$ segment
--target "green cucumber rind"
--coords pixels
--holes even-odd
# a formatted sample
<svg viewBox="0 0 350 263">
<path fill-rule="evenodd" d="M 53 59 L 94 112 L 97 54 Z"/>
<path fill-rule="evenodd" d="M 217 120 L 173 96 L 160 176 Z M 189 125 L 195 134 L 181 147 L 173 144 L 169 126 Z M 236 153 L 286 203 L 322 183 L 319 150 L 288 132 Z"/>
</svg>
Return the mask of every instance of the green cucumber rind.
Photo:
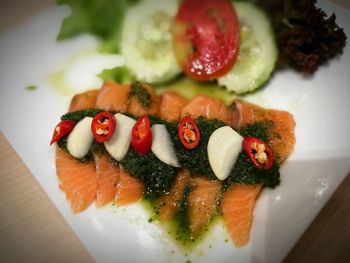
<svg viewBox="0 0 350 263">
<path fill-rule="evenodd" d="M 218 79 L 219 85 L 223 86 L 228 90 L 240 94 L 251 92 L 260 87 L 268 81 L 271 75 L 274 70 L 278 54 L 278 51 L 272 27 L 268 18 L 261 10 L 252 3 L 242 2 L 235 2 L 234 5 L 242 29 L 246 25 L 252 29 L 252 37 L 247 41 L 257 41 L 261 51 L 257 56 L 249 58 L 243 54 L 244 50 L 250 43 L 241 41 L 240 50 L 237 60 L 230 72 Z M 251 60 L 257 58 L 257 62 Z M 252 63 L 252 65 L 246 64 L 248 63 Z"/>
<path fill-rule="evenodd" d="M 177 63 L 172 47 L 171 31 L 169 34 L 170 37 L 167 52 L 163 52 L 165 56 L 158 57 L 154 59 L 146 59 L 141 53 L 134 41 L 138 34 L 139 26 L 149 17 L 154 13 L 160 11 L 166 13 L 172 20 L 176 13 L 178 8 L 178 0 L 172 0 L 163 1 L 153 0 L 143 0 L 136 5 L 128 9 L 124 19 L 121 42 L 121 52 L 125 60 L 125 65 L 135 78 L 140 81 L 152 84 L 160 84 L 165 83 L 171 80 L 181 73 L 181 70 Z M 156 47 L 155 49 L 150 51 L 157 51 Z"/>
</svg>

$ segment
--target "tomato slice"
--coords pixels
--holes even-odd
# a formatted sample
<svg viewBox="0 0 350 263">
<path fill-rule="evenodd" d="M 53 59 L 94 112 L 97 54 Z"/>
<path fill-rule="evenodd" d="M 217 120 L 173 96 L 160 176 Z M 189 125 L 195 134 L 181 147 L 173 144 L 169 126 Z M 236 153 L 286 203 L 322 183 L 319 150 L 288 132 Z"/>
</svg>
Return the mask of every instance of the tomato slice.
<svg viewBox="0 0 350 263">
<path fill-rule="evenodd" d="M 195 122 L 191 117 L 187 116 L 180 121 L 178 128 L 178 135 L 183 146 L 188 149 L 194 149 L 199 143 L 200 137 L 200 133 L 198 127 Z"/>
<path fill-rule="evenodd" d="M 151 148 L 152 144 L 152 132 L 149 119 L 147 115 L 142 115 L 136 122 L 132 130 L 132 137 L 131 144 L 134 150 L 139 153 L 141 154 L 145 154 L 149 152 Z"/>
<path fill-rule="evenodd" d="M 70 120 L 62 120 L 61 122 L 56 125 L 50 144 L 51 145 L 56 142 L 61 140 L 64 137 L 69 134 L 73 129 L 76 123 L 76 121 Z"/>
<path fill-rule="evenodd" d="M 91 130 L 97 142 L 101 143 L 109 140 L 112 136 L 115 130 L 117 124 L 116 121 L 115 117 L 110 113 L 106 112 L 101 112 L 94 116 L 94 117 L 91 124 Z"/>
<path fill-rule="evenodd" d="M 261 169 L 268 170 L 272 167 L 274 159 L 272 150 L 271 149 L 266 143 L 262 141 L 257 138 L 248 136 L 244 138 L 243 143 L 243 147 L 250 159 L 257 168 Z"/>
<path fill-rule="evenodd" d="M 232 67 L 236 59 L 239 47 L 239 23 L 232 3 L 228 0 L 184 0 L 181 4 L 175 19 L 173 30 L 173 43 L 175 55 L 180 66 L 187 75 L 198 80 L 210 80 L 221 76 L 228 72 Z"/>
</svg>

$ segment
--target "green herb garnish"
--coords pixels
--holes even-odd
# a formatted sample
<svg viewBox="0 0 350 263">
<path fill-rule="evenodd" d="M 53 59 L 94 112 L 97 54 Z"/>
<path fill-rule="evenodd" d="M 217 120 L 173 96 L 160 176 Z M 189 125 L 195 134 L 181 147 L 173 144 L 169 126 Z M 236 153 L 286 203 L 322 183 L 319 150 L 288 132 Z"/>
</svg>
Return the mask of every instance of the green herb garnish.
<svg viewBox="0 0 350 263">
<path fill-rule="evenodd" d="M 94 35 L 100 38 L 102 41 L 101 51 L 113 53 L 118 53 L 120 49 L 121 32 L 125 13 L 128 7 L 138 2 L 138 0 L 117 0 L 113 1 L 107 0 L 58 0 L 58 4 L 63 5 L 68 5 L 71 9 L 71 14 L 64 19 L 59 33 L 56 40 L 60 41 L 86 33 Z"/>
<path fill-rule="evenodd" d="M 26 87 L 26 90 L 31 91 L 35 91 L 37 88 L 38 87 L 34 85 L 30 85 Z"/>
<path fill-rule="evenodd" d="M 164 194 L 170 190 L 172 184 L 176 177 L 179 169 L 166 164 L 160 160 L 151 152 L 144 155 L 137 154 L 131 147 L 127 154 L 121 162 L 120 162 L 126 170 L 135 177 L 142 181 L 146 187 L 145 194 L 146 198 L 152 198 L 157 197 Z"/>
<path fill-rule="evenodd" d="M 129 94 L 129 97 L 133 97 L 133 96 L 137 97 L 143 107 L 148 108 L 151 102 L 151 98 L 150 95 L 145 87 L 146 84 L 143 83 L 138 81 L 134 81 L 136 82 L 132 82 L 130 86 L 131 88 L 131 90 Z"/>
<path fill-rule="evenodd" d="M 93 117 L 97 114 L 101 112 L 102 112 L 102 110 L 96 109 L 84 109 L 86 110 L 82 110 L 73 112 L 69 112 L 61 116 L 61 120 L 70 120 L 79 121 L 86 117 Z"/>
</svg>

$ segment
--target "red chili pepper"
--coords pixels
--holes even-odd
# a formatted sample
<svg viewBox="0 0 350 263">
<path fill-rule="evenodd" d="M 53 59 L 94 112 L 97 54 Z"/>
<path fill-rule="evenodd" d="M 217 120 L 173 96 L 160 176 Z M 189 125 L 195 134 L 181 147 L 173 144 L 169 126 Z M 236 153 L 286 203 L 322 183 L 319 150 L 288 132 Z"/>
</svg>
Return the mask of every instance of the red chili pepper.
<svg viewBox="0 0 350 263">
<path fill-rule="evenodd" d="M 115 130 L 117 124 L 116 121 L 115 117 L 111 114 L 107 112 L 101 112 L 94 116 L 94 117 L 91 124 L 91 130 L 97 142 L 101 143 L 109 140 L 112 136 Z"/>
<path fill-rule="evenodd" d="M 274 159 L 272 150 L 271 149 L 266 143 L 262 141 L 257 138 L 248 136 L 244 138 L 243 143 L 243 147 L 250 159 L 257 168 L 261 169 L 268 170 L 272 167 Z"/>
<path fill-rule="evenodd" d="M 73 129 L 76 123 L 76 121 L 70 120 L 62 120 L 61 122 L 56 125 L 50 144 L 51 145 L 55 142 L 59 141 L 65 136 L 69 134 Z"/>
<path fill-rule="evenodd" d="M 198 127 L 195 122 L 191 117 L 187 116 L 180 121 L 178 128 L 178 135 L 183 146 L 188 149 L 194 149 L 199 143 L 200 137 L 200 133 Z"/>
<path fill-rule="evenodd" d="M 138 152 L 138 153 L 145 154 L 149 152 L 151 148 L 152 144 L 152 132 L 149 119 L 147 115 L 142 115 L 137 121 L 133 127 L 132 132 L 132 137 L 131 144 L 134 150 Z"/>
</svg>

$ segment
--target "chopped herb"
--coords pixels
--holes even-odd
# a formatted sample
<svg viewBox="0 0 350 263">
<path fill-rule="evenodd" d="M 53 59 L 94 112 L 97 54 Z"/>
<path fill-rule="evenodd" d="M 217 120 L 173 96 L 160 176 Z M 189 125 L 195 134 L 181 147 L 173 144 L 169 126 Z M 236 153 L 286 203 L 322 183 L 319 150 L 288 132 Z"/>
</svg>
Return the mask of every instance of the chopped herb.
<svg viewBox="0 0 350 263">
<path fill-rule="evenodd" d="M 37 88 L 38 87 L 34 85 L 30 85 L 26 87 L 26 90 L 31 91 L 35 91 Z"/>
<path fill-rule="evenodd" d="M 176 168 L 166 164 L 160 160 L 151 152 L 144 155 L 137 154 L 131 147 L 127 154 L 121 162 L 125 170 L 143 182 L 146 188 L 145 193 L 146 198 L 152 198 L 157 197 L 169 191 L 172 184 L 178 172 L 178 168 Z"/>
<path fill-rule="evenodd" d="M 255 123 L 251 124 L 248 124 L 239 129 L 238 133 L 243 137 L 245 137 L 250 136 L 255 137 L 265 142 L 268 142 L 269 140 L 269 129 L 270 131 L 274 124 L 272 121 L 264 121 L 262 122 Z"/>
<path fill-rule="evenodd" d="M 86 117 L 93 117 L 97 114 L 101 112 L 102 112 L 102 110 L 96 109 L 86 109 L 84 110 L 77 111 L 71 112 L 69 112 L 61 116 L 61 120 L 70 120 L 79 121 Z"/>
<path fill-rule="evenodd" d="M 239 155 L 235 164 L 233 168 L 230 173 L 229 177 L 224 181 L 224 185 L 225 189 L 229 188 L 233 183 L 250 184 L 258 184 L 262 183 L 264 186 L 273 188 L 277 186 L 280 182 L 279 165 L 275 161 L 272 167 L 268 170 L 263 170 L 259 169 L 255 166 L 247 155 L 243 150 Z"/>
<path fill-rule="evenodd" d="M 148 108 L 151 102 L 151 97 L 146 88 L 144 83 L 137 81 L 133 82 L 130 84 L 131 90 L 129 94 L 129 97 L 133 97 L 134 96 L 138 98 L 143 107 Z"/>
<path fill-rule="evenodd" d="M 227 188 L 234 183 L 253 184 L 257 184 L 261 183 L 265 186 L 275 188 L 280 182 L 280 178 L 279 167 L 278 163 L 274 161 L 272 168 L 268 170 L 262 170 L 257 168 L 252 162 L 243 149 L 238 157 L 236 162 L 233 168 L 230 173 L 229 177 L 224 181 L 224 186 L 227 190 Z M 239 130 L 238 133 L 244 137 L 248 136 L 252 136 L 257 138 L 265 142 L 268 142 L 270 138 L 270 134 L 269 133 L 274 124 L 272 121 L 266 121 L 262 122 L 256 123 L 246 125 Z"/>
<path fill-rule="evenodd" d="M 183 146 L 178 136 L 177 132 L 177 124 L 169 124 L 167 128 L 173 140 L 176 153 L 177 156 L 181 165 L 188 168 L 193 174 L 199 174 L 207 177 L 211 179 L 216 179 L 216 178 L 212 170 L 208 159 L 207 148 L 208 141 L 210 136 L 216 129 L 225 125 L 223 122 L 216 120 L 208 120 L 203 117 L 199 117 L 199 118 L 195 120 L 200 132 L 200 139 L 199 143 L 197 147 L 193 149 L 188 149 Z"/>
</svg>

